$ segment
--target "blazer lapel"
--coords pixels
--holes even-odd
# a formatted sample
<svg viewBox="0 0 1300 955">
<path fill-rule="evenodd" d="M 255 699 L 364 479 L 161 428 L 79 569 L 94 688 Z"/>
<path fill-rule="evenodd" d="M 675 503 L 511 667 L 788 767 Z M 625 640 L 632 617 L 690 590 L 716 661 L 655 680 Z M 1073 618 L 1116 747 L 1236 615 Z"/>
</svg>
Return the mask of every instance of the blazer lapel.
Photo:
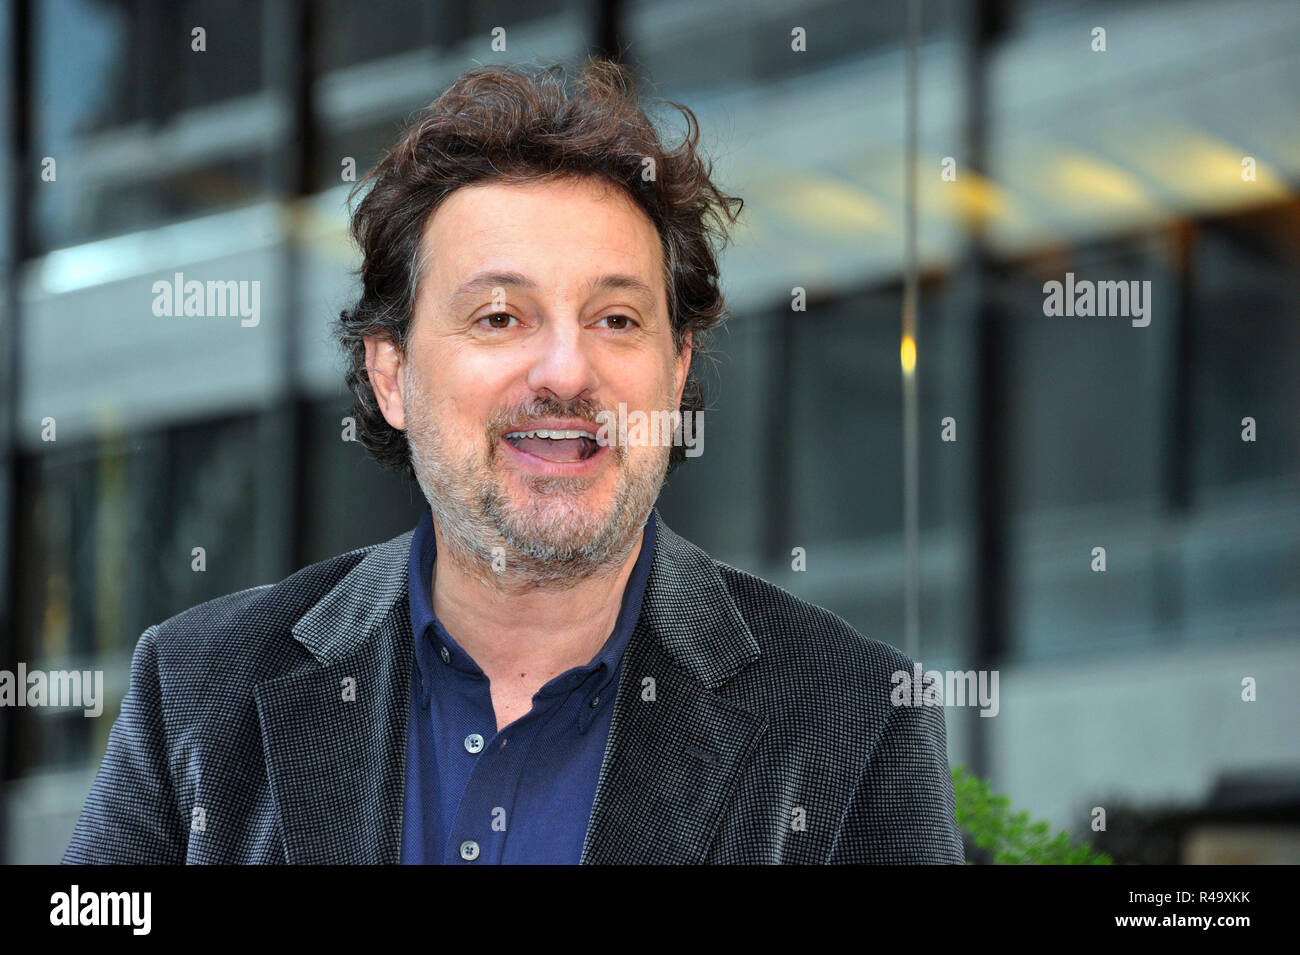
<svg viewBox="0 0 1300 955">
<path fill-rule="evenodd" d="M 655 510 L 657 545 L 638 621 L 623 660 L 610 731 L 582 857 L 583 863 L 697 863 L 703 860 L 745 766 L 767 726 L 766 718 L 725 701 L 713 691 L 758 657 L 760 651 L 709 556 L 669 530 Z"/>
<path fill-rule="evenodd" d="M 272 796 L 278 808 L 288 863 L 397 863 L 400 859 L 408 713 L 413 654 L 406 571 L 412 533 L 407 533 L 374 548 L 294 626 L 294 637 L 313 654 L 314 666 L 258 684 L 255 695 Z"/>
</svg>

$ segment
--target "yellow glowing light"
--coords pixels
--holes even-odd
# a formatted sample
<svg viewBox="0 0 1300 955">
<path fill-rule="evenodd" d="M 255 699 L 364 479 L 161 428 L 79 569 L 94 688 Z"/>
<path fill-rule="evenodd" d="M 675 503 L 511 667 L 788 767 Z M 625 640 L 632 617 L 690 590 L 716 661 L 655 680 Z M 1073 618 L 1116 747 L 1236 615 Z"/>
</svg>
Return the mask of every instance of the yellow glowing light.
<svg viewBox="0 0 1300 955">
<path fill-rule="evenodd" d="M 773 190 L 772 200 L 782 215 L 801 227 L 817 233 L 845 236 L 868 234 L 887 234 L 895 227 L 886 206 L 864 190 L 853 185 L 822 178 L 801 176 L 793 179 L 788 178 Z"/>
<path fill-rule="evenodd" d="M 913 373 L 916 365 L 916 345 L 912 336 L 906 336 L 902 339 L 900 351 L 900 357 L 903 373 L 909 375 Z"/>
<path fill-rule="evenodd" d="M 1124 208 L 1151 211 L 1154 207 L 1152 200 L 1147 194 L 1140 179 L 1121 166 L 1084 155 L 1068 155 L 1057 159 L 1056 172 L 1060 188 L 1054 192 L 1060 201 L 1070 202 L 1082 208 L 1095 209 L 1099 207 Z"/>
</svg>

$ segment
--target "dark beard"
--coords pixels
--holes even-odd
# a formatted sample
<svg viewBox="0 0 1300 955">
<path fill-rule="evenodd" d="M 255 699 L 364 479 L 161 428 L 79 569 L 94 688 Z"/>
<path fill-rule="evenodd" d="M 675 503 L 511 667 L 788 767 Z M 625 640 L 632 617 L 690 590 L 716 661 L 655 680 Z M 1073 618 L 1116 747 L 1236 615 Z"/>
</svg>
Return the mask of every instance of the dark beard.
<svg viewBox="0 0 1300 955">
<path fill-rule="evenodd" d="M 540 588 L 565 590 L 589 578 L 615 573 L 623 565 L 636 542 L 665 480 L 670 450 L 666 447 L 654 465 L 646 464 L 639 473 L 628 472 L 629 455 L 625 447 L 610 446 L 620 478 L 607 519 L 586 509 L 581 502 L 590 482 L 561 478 L 527 477 L 528 503 L 517 509 L 493 470 L 498 460 L 498 441 L 523 415 L 498 412 L 486 427 L 485 474 L 479 474 L 473 464 L 449 464 L 439 429 L 422 412 L 429 407 L 420 388 L 409 389 L 408 440 L 415 472 L 448 555 L 468 574 L 490 587 L 518 592 Z M 600 409 L 591 402 L 562 402 L 552 398 L 530 403 L 525 417 L 577 417 L 592 421 Z M 571 507 L 556 509 L 568 499 Z"/>
</svg>

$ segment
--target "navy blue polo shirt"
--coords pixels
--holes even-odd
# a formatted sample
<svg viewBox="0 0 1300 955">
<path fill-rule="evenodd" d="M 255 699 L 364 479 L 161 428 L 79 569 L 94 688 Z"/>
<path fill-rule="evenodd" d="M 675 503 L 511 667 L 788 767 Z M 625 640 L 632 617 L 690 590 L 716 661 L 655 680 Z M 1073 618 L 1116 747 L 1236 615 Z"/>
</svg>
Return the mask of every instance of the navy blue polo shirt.
<svg viewBox="0 0 1300 955">
<path fill-rule="evenodd" d="M 638 617 L 655 545 L 654 513 L 647 522 L 640 552 L 627 584 L 614 630 L 591 662 L 556 676 L 535 693 L 531 710 L 498 732 L 488 678 L 434 615 L 430 587 L 437 552 L 431 513 L 427 508 L 413 535 L 409 564 L 409 598 L 415 653 L 411 690 L 401 862 L 405 864 L 577 864 L 580 859 L 611 722 L 619 664 Z"/>
</svg>

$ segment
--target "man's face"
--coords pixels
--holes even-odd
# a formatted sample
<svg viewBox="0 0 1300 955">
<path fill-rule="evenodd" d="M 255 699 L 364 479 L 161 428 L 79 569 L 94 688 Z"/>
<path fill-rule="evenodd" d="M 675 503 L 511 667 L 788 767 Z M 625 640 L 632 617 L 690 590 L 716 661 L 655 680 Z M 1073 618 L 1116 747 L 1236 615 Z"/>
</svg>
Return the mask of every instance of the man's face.
<svg viewBox="0 0 1300 955">
<path fill-rule="evenodd" d="M 625 557 L 663 483 L 670 447 L 598 445 L 598 412 L 677 410 L 690 360 L 689 341 L 679 354 L 673 347 L 659 236 L 649 218 L 617 188 L 585 178 L 516 185 L 485 183 L 461 188 L 448 197 L 426 224 L 422 249 L 428 265 L 419 289 L 408 347 L 400 372 L 400 393 L 384 412 L 391 425 L 407 429 L 415 470 L 445 544 L 465 558 L 487 563 L 506 552 L 493 570 L 535 583 L 567 581 L 617 565 Z"/>
</svg>

